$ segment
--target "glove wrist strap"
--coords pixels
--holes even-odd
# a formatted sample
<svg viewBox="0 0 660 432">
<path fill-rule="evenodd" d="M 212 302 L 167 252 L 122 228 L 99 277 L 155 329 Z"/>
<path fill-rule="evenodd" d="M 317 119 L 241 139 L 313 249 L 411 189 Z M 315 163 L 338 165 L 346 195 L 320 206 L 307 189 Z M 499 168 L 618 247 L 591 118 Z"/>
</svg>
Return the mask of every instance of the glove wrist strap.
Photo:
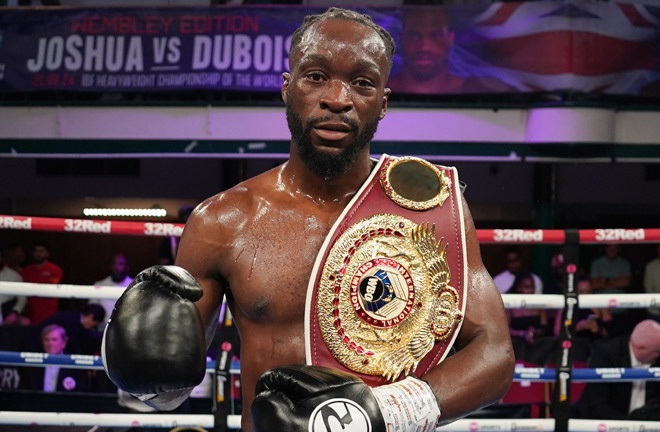
<svg viewBox="0 0 660 432">
<path fill-rule="evenodd" d="M 388 431 L 397 432 L 434 432 L 441 416 L 441 411 L 436 398 L 428 383 L 410 376 L 403 380 L 392 384 L 371 388 L 382 413 Z"/>
</svg>

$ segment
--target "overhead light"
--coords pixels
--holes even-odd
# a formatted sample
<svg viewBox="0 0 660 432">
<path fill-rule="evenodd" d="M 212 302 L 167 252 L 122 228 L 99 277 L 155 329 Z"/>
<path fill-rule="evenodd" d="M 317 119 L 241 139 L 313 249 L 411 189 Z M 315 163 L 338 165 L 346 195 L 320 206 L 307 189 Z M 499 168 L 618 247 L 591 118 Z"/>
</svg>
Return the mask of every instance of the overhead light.
<svg viewBox="0 0 660 432">
<path fill-rule="evenodd" d="M 86 208 L 82 211 L 84 215 L 90 217 L 150 217 L 161 218 L 167 216 L 167 210 L 160 208 Z"/>
</svg>

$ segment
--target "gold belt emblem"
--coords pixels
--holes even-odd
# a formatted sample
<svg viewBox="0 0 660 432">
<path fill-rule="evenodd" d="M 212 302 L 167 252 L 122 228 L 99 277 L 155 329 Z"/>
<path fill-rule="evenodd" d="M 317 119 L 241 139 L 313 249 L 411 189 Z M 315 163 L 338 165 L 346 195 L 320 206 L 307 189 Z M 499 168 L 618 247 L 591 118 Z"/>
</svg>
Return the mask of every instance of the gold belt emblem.
<svg viewBox="0 0 660 432">
<path fill-rule="evenodd" d="M 435 166 L 424 160 L 411 156 L 392 159 L 380 173 L 380 182 L 381 186 L 389 198 L 399 206 L 412 210 L 422 211 L 441 206 L 450 194 L 450 179 Z"/>
<path fill-rule="evenodd" d="M 447 257 L 447 245 L 435 239 L 435 224 L 418 224 L 395 214 L 376 214 L 354 224 L 341 235 L 333 246 L 324 265 L 318 292 L 318 319 L 323 339 L 330 351 L 340 363 L 351 370 L 369 375 L 379 375 L 390 381 L 396 380 L 402 373 L 407 374 L 415 370 L 419 362 L 433 347 L 435 342 L 447 338 L 463 317 L 457 290 L 449 285 L 451 277 Z"/>
</svg>

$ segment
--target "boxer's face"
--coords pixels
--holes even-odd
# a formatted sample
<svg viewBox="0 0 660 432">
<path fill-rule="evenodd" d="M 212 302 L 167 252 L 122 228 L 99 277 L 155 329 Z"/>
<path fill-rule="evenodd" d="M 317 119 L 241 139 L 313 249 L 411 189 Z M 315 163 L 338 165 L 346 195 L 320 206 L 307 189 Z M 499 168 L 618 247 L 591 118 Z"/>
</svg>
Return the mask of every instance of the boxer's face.
<svg viewBox="0 0 660 432">
<path fill-rule="evenodd" d="M 292 51 L 290 60 L 291 74 L 284 74 L 285 81 L 281 92 L 287 108 L 287 120 L 292 136 L 292 150 L 296 151 L 311 170 L 324 177 L 331 178 L 345 172 L 368 146 L 374 135 L 379 121 L 385 115 L 389 90 L 385 88 L 389 70 L 384 42 L 375 31 L 359 23 L 341 19 L 333 19 L 316 23 L 306 31 L 298 48 Z"/>
<path fill-rule="evenodd" d="M 426 9 L 422 9 L 411 12 L 406 15 L 402 40 L 402 48 L 405 68 L 414 77 L 422 81 L 426 81 L 435 77 L 446 67 L 449 52 L 454 40 L 454 34 L 447 27 L 445 18 L 437 13 L 431 13 Z"/>
</svg>

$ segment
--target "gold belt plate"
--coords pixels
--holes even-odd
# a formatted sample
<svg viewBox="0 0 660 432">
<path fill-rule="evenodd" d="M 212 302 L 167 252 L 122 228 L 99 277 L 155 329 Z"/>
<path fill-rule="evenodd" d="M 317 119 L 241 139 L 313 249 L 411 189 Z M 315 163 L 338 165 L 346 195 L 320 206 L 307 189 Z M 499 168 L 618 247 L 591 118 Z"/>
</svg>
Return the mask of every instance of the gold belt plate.
<svg viewBox="0 0 660 432">
<path fill-rule="evenodd" d="M 450 194 L 451 181 L 447 175 L 432 164 L 422 159 L 410 156 L 391 159 L 386 166 L 380 173 L 380 182 L 381 186 L 389 198 L 398 205 L 407 209 L 419 211 L 427 210 L 443 204 Z"/>
<path fill-rule="evenodd" d="M 435 239 L 435 224 L 418 224 L 396 214 L 375 214 L 352 225 L 335 242 L 323 267 L 317 299 L 319 325 L 326 345 L 335 358 L 348 369 L 368 375 L 381 376 L 393 382 L 402 374 L 410 373 L 433 347 L 435 342 L 447 338 L 462 318 L 458 292 L 449 285 L 451 277 L 447 257 L 447 245 Z"/>
</svg>

